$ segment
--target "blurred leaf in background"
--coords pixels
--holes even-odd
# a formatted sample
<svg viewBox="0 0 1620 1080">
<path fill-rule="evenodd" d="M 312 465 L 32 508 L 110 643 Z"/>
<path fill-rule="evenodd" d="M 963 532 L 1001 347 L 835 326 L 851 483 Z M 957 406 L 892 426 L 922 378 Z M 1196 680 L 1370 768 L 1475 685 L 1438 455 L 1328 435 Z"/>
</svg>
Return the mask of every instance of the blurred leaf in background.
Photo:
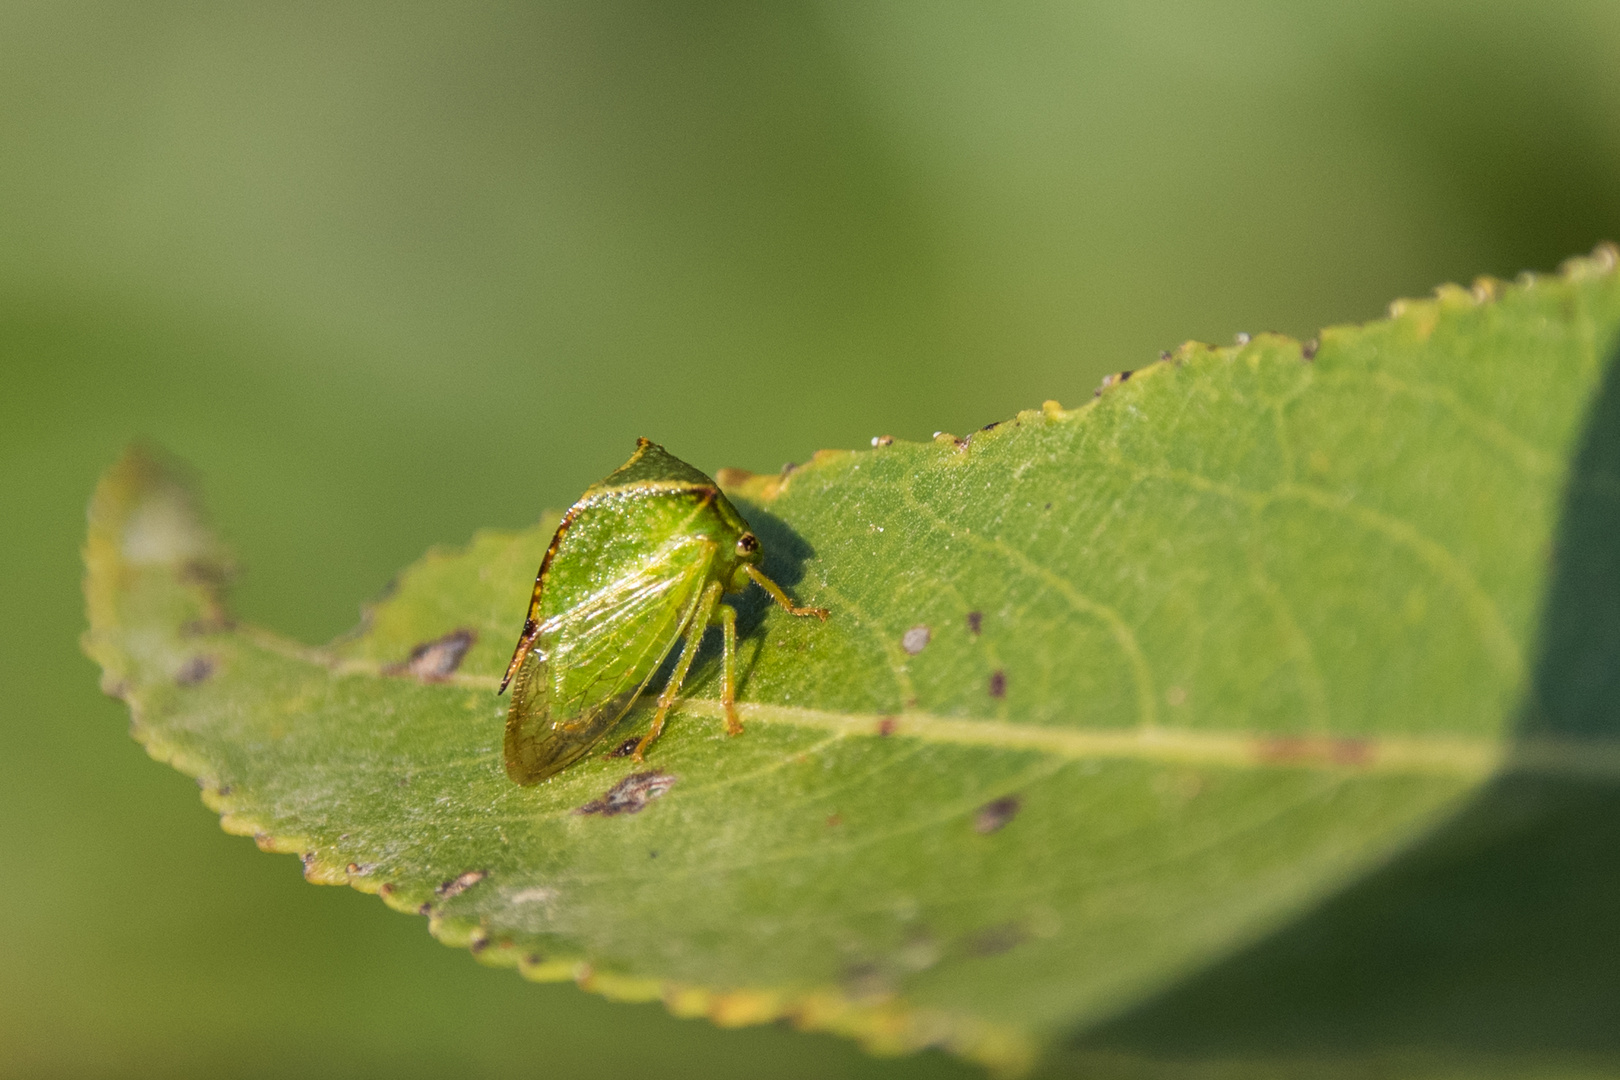
<svg viewBox="0 0 1620 1080">
<path fill-rule="evenodd" d="M 77 646 L 83 503 L 97 475 L 135 433 L 154 436 L 200 466 L 216 512 L 249 570 L 237 601 L 245 617 L 312 641 L 354 622 L 353 597 L 371 594 L 433 542 L 462 542 L 476 526 L 529 524 L 615 464 L 634 435 L 652 435 L 701 467 L 773 468 L 821 447 L 971 428 L 1050 398 L 1080 402 L 1106 371 L 1137 366 L 1183 339 L 1274 329 L 1304 336 L 1445 280 L 1545 267 L 1620 231 L 1620 11 L 1613 4 L 873 5 L 129 5 L 15 2 L 0 8 L 0 551 L 5 619 L 0 655 L 0 857 L 15 885 L 0 951 L 0 1073 L 100 1075 L 602 1075 L 968 1075 L 939 1055 L 880 1063 L 837 1041 L 768 1028 L 730 1033 L 481 971 L 362 897 L 304 886 L 295 866 L 221 834 L 178 777 L 141 760 Z M 1216 980 L 1203 1006 L 1215 1029 L 1231 987 Z M 1152 1017 L 1112 1036 L 1126 1054 Z"/>
</svg>

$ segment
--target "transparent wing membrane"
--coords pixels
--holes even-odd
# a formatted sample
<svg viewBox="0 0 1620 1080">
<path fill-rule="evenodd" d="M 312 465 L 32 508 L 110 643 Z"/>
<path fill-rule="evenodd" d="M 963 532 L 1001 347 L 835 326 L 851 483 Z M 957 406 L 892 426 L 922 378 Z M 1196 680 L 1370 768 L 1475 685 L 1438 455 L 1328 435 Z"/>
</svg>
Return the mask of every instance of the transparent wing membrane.
<svg viewBox="0 0 1620 1080">
<path fill-rule="evenodd" d="M 518 783 L 532 783 L 552 775 L 584 755 L 629 709 L 680 637 L 699 599 L 715 554 L 713 542 L 688 536 L 663 545 L 631 573 L 620 576 L 578 604 L 547 619 L 539 629 L 535 646 L 524 659 L 513 681 L 506 733 L 507 773 Z"/>
</svg>

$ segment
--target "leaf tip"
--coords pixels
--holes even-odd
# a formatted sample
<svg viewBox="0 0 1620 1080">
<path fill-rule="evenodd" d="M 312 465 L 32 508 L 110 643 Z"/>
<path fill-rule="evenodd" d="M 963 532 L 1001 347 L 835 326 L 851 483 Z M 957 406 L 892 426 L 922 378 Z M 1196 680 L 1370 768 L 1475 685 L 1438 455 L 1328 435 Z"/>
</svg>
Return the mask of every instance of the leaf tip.
<svg viewBox="0 0 1620 1080">
<path fill-rule="evenodd" d="M 88 527 L 83 552 L 86 571 L 83 586 L 89 625 L 82 642 L 85 652 L 104 667 L 104 681 L 127 687 L 137 666 L 152 665 L 185 685 L 202 681 L 212 671 L 212 660 L 206 670 L 183 640 L 231 625 L 223 604 L 224 587 L 235 574 L 234 561 L 203 518 L 191 469 L 150 442 L 134 442 L 100 478 L 87 508 Z"/>
</svg>

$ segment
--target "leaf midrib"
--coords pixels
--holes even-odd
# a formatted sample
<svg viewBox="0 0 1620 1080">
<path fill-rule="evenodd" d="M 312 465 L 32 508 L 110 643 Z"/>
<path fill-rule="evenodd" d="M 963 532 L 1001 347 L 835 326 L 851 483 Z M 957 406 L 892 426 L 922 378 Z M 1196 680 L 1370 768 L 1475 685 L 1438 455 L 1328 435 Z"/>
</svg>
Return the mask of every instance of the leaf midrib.
<svg viewBox="0 0 1620 1080">
<path fill-rule="evenodd" d="M 884 713 L 841 712 L 770 703 L 738 702 L 744 722 L 812 729 L 843 737 L 917 739 L 937 744 L 1032 752 L 1066 760 L 1129 760 L 1241 769 L 1268 768 L 1307 769 L 1371 775 L 1404 774 L 1482 779 L 1503 770 L 1557 775 L 1620 778 L 1620 740 L 1536 738 L 1519 740 L 1448 735 L 1378 736 L 1330 736 L 1232 731 L 1203 731 L 1147 726 L 1125 729 L 1081 729 L 987 719 L 939 716 L 919 711 Z M 379 662 L 340 658 L 325 649 L 307 646 L 262 628 L 242 625 L 237 632 L 254 647 L 341 675 L 382 679 L 410 678 L 391 673 Z M 492 675 L 455 673 L 436 682 L 446 686 L 496 691 L 500 680 Z M 724 715 L 719 700 L 687 696 L 676 707 L 684 714 L 719 719 Z"/>
</svg>

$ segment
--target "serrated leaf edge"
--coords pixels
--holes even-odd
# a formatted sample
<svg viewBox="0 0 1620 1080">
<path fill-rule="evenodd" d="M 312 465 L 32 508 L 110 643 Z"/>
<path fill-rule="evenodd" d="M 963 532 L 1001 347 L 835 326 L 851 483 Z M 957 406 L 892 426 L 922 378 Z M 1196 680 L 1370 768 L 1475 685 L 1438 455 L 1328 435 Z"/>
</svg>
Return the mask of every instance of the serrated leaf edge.
<svg viewBox="0 0 1620 1080">
<path fill-rule="evenodd" d="M 788 467 L 779 474 L 759 474 L 733 467 L 720 468 L 714 475 L 727 494 L 769 504 L 801 478 L 845 464 L 862 456 L 880 454 L 896 446 L 933 446 L 943 461 L 969 453 L 975 444 L 995 437 L 1000 428 L 1027 424 L 1077 422 L 1128 385 L 1189 364 L 1228 362 L 1269 349 L 1293 350 L 1304 363 L 1314 359 L 1322 346 L 1331 345 L 1344 336 L 1382 324 L 1404 326 L 1420 341 L 1429 338 L 1443 313 L 1497 304 L 1511 295 L 1532 291 L 1546 280 L 1570 283 L 1588 281 L 1614 274 L 1620 262 L 1620 246 L 1606 241 L 1598 244 L 1589 255 L 1571 257 L 1562 263 L 1556 275 L 1540 275 L 1526 271 L 1512 283 L 1481 276 L 1468 289 L 1451 282 L 1436 286 L 1430 298 L 1398 298 L 1388 305 L 1388 319 L 1325 327 L 1309 343 L 1272 331 L 1247 336 L 1232 346 L 1218 346 L 1190 339 L 1141 369 L 1125 370 L 1105 377 L 1091 400 L 1071 409 L 1049 399 L 1038 409 L 1023 410 L 1008 420 L 992 423 L 961 438 L 941 431 L 927 443 L 884 436 L 874 440 L 871 448 L 816 450 L 807 463 Z"/>
<path fill-rule="evenodd" d="M 526 978 L 539 982 L 572 981 L 585 990 L 626 1003 L 661 1000 L 674 1016 L 705 1017 L 723 1027 L 787 1020 L 800 1030 L 828 1032 L 854 1038 L 872 1054 L 900 1054 L 937 1045 L 979 1063 L 1001 1077 L 1027 1073 L 1039 1056 L 1035 1042 L 1019 1030 L 965 1016 L 916 1009 L 896 999 L 867 1004 L 833 988 L 796 993 L 754 988 L 718 989 L 597 970 L 582 957 L 534 957 L 511 945 L 490 943 L 475 925 L 429 914 L 429 931 L 444 944 L 467 948 L 490 966 L 515 967 Z M 123 572 L 116 545 L 97 528 L 120 493 L 120 474 L 174 468 L 174 462 L 146 447 L 133 447 L 102 479 L 91 502 L 84 588 L 91 627 L 80 637 L 84 652 L 103 666 L 102 688 L 131 707 L 131 734 L 152 758 L 198 780 L 204 804 L 217 813 L 224 832 L 252 837 L 262 851 L 301 855 L 307 881 L 346 886 L 381 897 L 394 910 L 419 914 L 426 902 L 322 859 L 309 838 L 272 833 L 250 815 L 234 811 L 206 764 L 158 738 L 141 719 L 139 703 L 129 699 L 102 636 L 117 620 L 112 598 Z M 1505 747 L 1482 740 L 1380 739 L 1374 760 L 1406 767 L 1479 776 L 1503 769 L 1620 777 L 1620 747 L 1565 740 L 1527 740 Z M 1254 736 L 1180 733 L 1168 741 L 1155 732 L 1097 733 L 1071 743 L 1056 730 L 997 723 L 1001 735 L 1056 753 L 1060 743 L 1072 754 L 1191 755 L 1186 760 L 1256 764 Z M 1072 410 L 1048 400 L 1039 410 L 1022 410 L 1008 424 L 1077 422 L 1123 386 L 1185 364 L 1230 361 L 1258 348 L 1293 348 L 1305 362 L 1318 350 L 1285 335 L 1263 334 L 1224 348 L 1190 340 L 1143 369 L 1106 378 L 1092 401 Z M 742 707 L 751 719 L 843 730 L 857 725 L 894 724 L 882 734 L 928 735 L 947 741 L 980 742 L 987 723 L 914 715 L 859 717 L 751 703 Z M 1481 277 L 1469 290 L 1453 284 L 1437 286 L 1433 298 L 1392 301 L 1389 320 L 1426 339 L 1446 310 L 1497 303 L 1508 292 L 1536 289 L 1537 275 L 1524 274 L 1512 285 Z M 820 450 L 807 464 L 770 477 L 724 468 L 715 474 L 728 493 L 769 504 L 799 474 L 843 465 L 856 455 L 882 453 L 898 440 L 885 439 L 868 450 Z M 224 614 L 220 584 L 229 574 L 228 558 L 193 506 L 202 547 L 218 564 L 217 580 L 198 580 L 191 585 L 206 609 Z M 1571 258 L 1560 267 L 1559 281 L 1583 281 L 1614 274 L 1620 250 L 1604 242 L 1590 256 Z M 940 455 L 966 455 L 976 439 L 994 438 L 998 423 L 962 438 L 940 432 L 932 442 Z M 337 660 L 320 650 L 287 642 L 307 660 L 358 674 L 378 666 Z M 1338 740 L 1323 740 L 1300 761 L 1344 766 Z M 1327 327 L 1318 336 L 1322 345 L 1376 323 Z M 238 628 L 261 647 L 286 640 L 256 628 Z M 701 714 L 711 710 L 707 699 L 688 699 L 683 708 Z"/>
</svg>

